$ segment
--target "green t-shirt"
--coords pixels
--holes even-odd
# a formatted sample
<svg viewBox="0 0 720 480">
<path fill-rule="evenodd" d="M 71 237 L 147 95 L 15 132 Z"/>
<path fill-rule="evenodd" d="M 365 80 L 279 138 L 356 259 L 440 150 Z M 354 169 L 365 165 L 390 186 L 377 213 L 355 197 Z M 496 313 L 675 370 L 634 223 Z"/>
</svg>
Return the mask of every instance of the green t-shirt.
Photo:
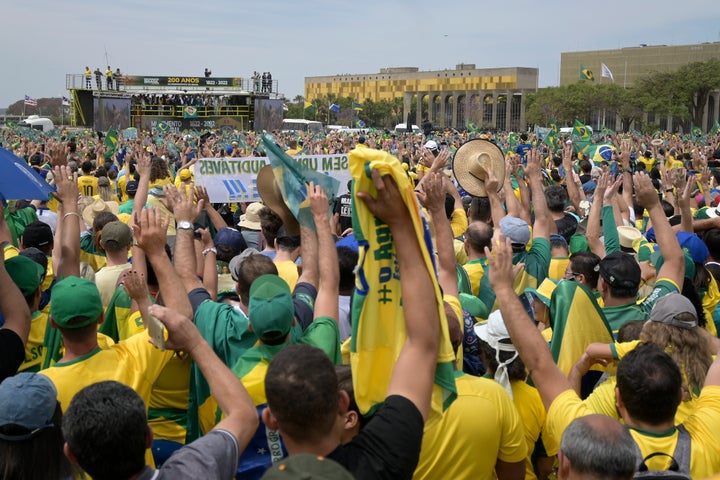
<svg viewBox="0 0 720 480">
<path fill-rule="evenodd" d="M 132 212 L 134 204 L 134 199 L 129 199 L 129 200 L 121 205 L 120 205 L 119 209 L 119 213 L 122 214 L 132 214 Z"/>
<path fill-rule="evenodd" d="M 641 302 L 634 302 L 619 306 L 603 307 L 603 311 L 615 337 L 617 332 L 626 322 L 637 320 L 648 320 L 652 309 L 658 299 L 663 296 L 675 292 L 679 292 L 678 286 L 670 280 L 666 279 L 661 279 L 656 282 L 655 287 L 649 295 Z"/>
</svg>

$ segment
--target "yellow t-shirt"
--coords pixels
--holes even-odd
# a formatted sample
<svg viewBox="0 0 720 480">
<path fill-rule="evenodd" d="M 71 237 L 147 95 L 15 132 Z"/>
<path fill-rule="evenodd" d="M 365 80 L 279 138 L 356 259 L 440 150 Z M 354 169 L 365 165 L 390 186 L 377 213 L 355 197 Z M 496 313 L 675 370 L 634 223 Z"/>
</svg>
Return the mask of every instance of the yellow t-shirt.
<svg viewBox="0 0 720 480">
<path fill-rule="evenodd" d="M 191 359 L 189 355 L 182 354 L 175 354 L 165 366 L 153 386 L 150 399 L 148 417 L 148 423 L 152 428 L 155 439 L 167 440 L 184 444 L 186 435 L 187 414 L 190 380 Z"/>
<path fill-rule="evenodd" d="M 78 190 L 81 195 L 91 197 L 95 196 L 98 192 L 98 178 L 90 175 L 83 175 L 78 178 Z"/>
<path fill-rule="evenodd" d="M 555 280 L 559 281 L 564 279 L 565 273 L 570 262 L 569 257 L 553 257 L 550 261 L 548 272 L 548 277 Z"/>
<path fill-rule="evenodd" d="M 125 264 L 112 266 L 105 266 L 95 273 L 95 282 L 101 295 L 102 303 L 106 309 L 114 294 L 117 287 L 118 280 L 123 271 L 132 269 L 132 264 L 126 262 Z"/>
<path fill-rule="evenodd" d="M 33 312 L 28 340 L 25 347 L 25 359 L 19 368 L 17 372 L 38 372 L 42 366 L 46 353 L 44 346 L 45 333 L 48 325 L 49 309 L 49 304 L 45 310 Z"/>
<path fill-rule="evenodd" d="M 470 281 L 470 285 L 472 290 L 472 294 L 475 296 L 479 295 L 480 284 L 483 276 L 484 276 L 484 268 L 482 264 L 482 259 L 476 259 L 470 260 L 463 266 L 467 274 Z"/>
<path fill-rule="evenodd" d="M 147 331 L 121 342 L 105 350 L 99 347 L 91 352 L 77 359 L 66 362 L 57 362 L 51 367 L 40 372 L 52 380 L 58 390 L 58 398 L 64 411 L 67 407 L 73 396 L 84 387 L 100 381 L 115 380 L 131 387 L 148 403 L 152 386 L 162 370 L 173 354 L 172 350 L 161 351 L 150 344 Z"/>
<path fill-rule="evenodd" d="M 528 453 L 520 416 L 506 391 L 493 380 L 465 375 L 457 371 L 456 380 L 457 398 L 442 415 L 432 411 L 425 425 L 421 451 L 419 461 L 413 479 L 436 479 L 440 478 L 457 479 L 495 479 L 495 464 L 498 459 L 510 463 L 523 461 Z M 473 445 L 483 447 L 472 449 Z"/>
<path fill-rule="evenodd" d="M 525 381 L 511 380 L 511 387 L 513 394 L 513 402 L 519 413 L 522 425 L 524 426 L 524 436 L 528 451 L 526 458 L 526 480 L 531 480 L 537 478 L 535 474 L 531 457 L 533 453 L 536 443 L 542 431 L 546 417 L 546 413 L 543 402 L 537 389 L 529 385 Z"/>
<path fill-rule="evenodd" d="M 468 258 L 463 241 L 456 239 L 454 239 L 453 244 L 455 254 L 456 264 L 464 265 L 468 262 Z"/>
<path fill-rule="evenodd" d="M 276 261 L 274 262 L 278 271 L 278 275 L 284 280 L 285 280 L 289 287 L 291 292 L 293 291 L 298 280 L 299 276 L 297 265 L 293 261 L 289 260 L 283 261 Z"/>
<path fill-rule="evenodd" d="M 121 201 L 121 203 L 124 203 L 128 201 L 129 197 L 126 192 L 127 178 L 127 174 L 122 176 L 118 177 L 117 182 L 117 188 L 120 193 Z"/>
<path fill-rule="evenodd" d="M 602 414 L 616 419 L 622 422 L 616 407 L 616 382 L 617 380 L 615 376 L 611 376 L 604 382 L 595 388 L 591 394 L 584 400 L 585 405 L 594 413 Z M 675 417 L 675 424 L 683 423 L 687 418 L 696 409 L 698 398 L 695 394 L 691 392 L 691 398 L 686 401 L 682 401 L 678 407 Z"/>
<path fill-rule="evenodd" d="M 467 229 L 469 224 L 468 218 L 466 213 L 464 209 L 458 208 L 453 211 L 451 218 L 451 226 L 454 238 L 463 235 Z"/>
<path fill-rule="evenodd" d="M 720 436 L 716 433 L 720 431 L 720 386 L 706 386 L 702 391 L 695 410 L 683 423 L 691 437 L 691 458 L 690 473 L 692 478 L 703 479 L 720 471 Z M 544 441 L 548 454 L 555 454 L 559 448 L 559 444 L 562 433 L 572 420 L 592 413 L 573 390 L 566 390 L 554 400 L 548 411 Z M 644 458 L 655 452 L 673 453 L 677 442 L 677 430 L 673 429 L 667 432 L 648 435 L 631 427 L 631 434 L 638 445 Z M 669 466 L 670 458 L 666 456 L 657 456 L 650 460 L 648 466 L 652 470 L 666 470 Z"/>
<path fill-rule="evenodd" d="M 147 206 L 158 208 L 163 217 L 164 218 L 169 216 L 170 219 L 167 231 L 167 236 L 176 236 L 176 225 L 174 216 L 171 211 L 167 209 L 157 197 L 153 195 L 148 195 Z"/>
</svg>

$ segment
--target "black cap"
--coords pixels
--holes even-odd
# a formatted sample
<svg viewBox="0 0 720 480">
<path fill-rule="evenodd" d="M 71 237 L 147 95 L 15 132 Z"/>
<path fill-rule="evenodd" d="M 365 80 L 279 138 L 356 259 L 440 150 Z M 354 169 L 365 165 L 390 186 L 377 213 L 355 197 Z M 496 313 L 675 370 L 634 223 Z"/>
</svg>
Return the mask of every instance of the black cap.
<svg viewBox="0 0 720 480">
<path fill-rule="evenodd" d="M 48 247 L 53 241 L 53 235 L 51 227 L 47 224 L 41 221 L 34 221 L 26 226 L 22 236 L 22 242 L 25 248 L 31 247 L 35 247 L 42 250 Z"/>
<path fill-rule="evenodd" d="M 632 255 L 622 252 L 615 252 L 602 259 L 599 265 L 600 269 L 599 272 L 605 282 L 614 287 L 625 288 L 637 288 L 641 280 L 641 272 L 639 264 Z"/>
</svg>

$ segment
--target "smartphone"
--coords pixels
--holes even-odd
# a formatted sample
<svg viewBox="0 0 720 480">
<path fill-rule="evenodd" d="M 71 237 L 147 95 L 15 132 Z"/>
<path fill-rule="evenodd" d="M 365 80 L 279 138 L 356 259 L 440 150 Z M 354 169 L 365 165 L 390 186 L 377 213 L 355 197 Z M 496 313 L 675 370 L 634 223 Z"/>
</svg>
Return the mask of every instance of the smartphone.
<svg viewBox="0 0 720 480">
<path fill-rule="evenodd" d="M 150 338 L 153 344 L 162 351 L 166 350 L 165 349 L 165 327 L 155 316 L 149 315 L 147 326 Z"/>
</svg>

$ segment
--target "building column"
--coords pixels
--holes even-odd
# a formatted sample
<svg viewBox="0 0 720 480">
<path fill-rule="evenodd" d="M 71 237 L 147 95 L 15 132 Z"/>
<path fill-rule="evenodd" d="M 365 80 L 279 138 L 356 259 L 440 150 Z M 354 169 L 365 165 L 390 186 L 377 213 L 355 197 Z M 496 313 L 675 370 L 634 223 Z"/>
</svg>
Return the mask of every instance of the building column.
<svg viewBox="0 0 720 480">
<path fill-rule="evenodd" d="M 511 121 L 512 92 L 508 91 L 506 94 L 506 104 L 505 111 L 506 109 L 505 126 L 505 131 L 510 131 Z"/>
<path fill-rule="evenodd" d="M 457 128 L 457 124 L 458 104 L 459 106 L 458 97 L 458 92 L 454 92 L 453 95 L 453 100 L 451 109 L 452 119 L 449 126 L 452 128 Z"/>
<path fill-rule="evenodd" d="M 525 115 L 525 95 L 526 97 L 525 91 L 521 91 L 520 109 L 519 122 L 520 127 L 522 131 L 525 131 L 527 126 L 526 124 Z"/>
<path fill-rule="evenodd" d="M 493 98 L 492 107 L 492 111 L 491 128 L 495 129 L 496 125 L 497 117 L 498 99 L 498 95 L 497 94 L 494 90 L 492 93 L 492 100 Z M 481 101 L 485 102 L 484 101 L 484 95 Z"/>
<path fill-rule="evenodd" d="M 406 122 L 409 114 L 410 114 L 412 106 L 411 107 L 412 99 L 412 92 L 404 92 L 403 97 L 403 119 L 402 117 L 403 122 Z"/>
<path fill-rule="evenodd" d="M 416 117 L 414 123 L 414 124 L 419 126 L 421 125 L 422 105 L 422 93 L 418 91 L 416 95 L 417 95 L 416 104 Z"/>
<path fill-rule="evenodd" d="M 720 91 L 716 91 L 713 93 L 714 97 L 714 113 L 713 124 L 716 120 L 720 119 Z"/>
<path fill-rule="evenodd" d="M 704 106 L 703 107 L 703 111 L 701 123 L 700 127 L 704 132 L 705 130 L 707 125 L 708 111 L 708 101 L 706 101 Z"/>
</svg>

